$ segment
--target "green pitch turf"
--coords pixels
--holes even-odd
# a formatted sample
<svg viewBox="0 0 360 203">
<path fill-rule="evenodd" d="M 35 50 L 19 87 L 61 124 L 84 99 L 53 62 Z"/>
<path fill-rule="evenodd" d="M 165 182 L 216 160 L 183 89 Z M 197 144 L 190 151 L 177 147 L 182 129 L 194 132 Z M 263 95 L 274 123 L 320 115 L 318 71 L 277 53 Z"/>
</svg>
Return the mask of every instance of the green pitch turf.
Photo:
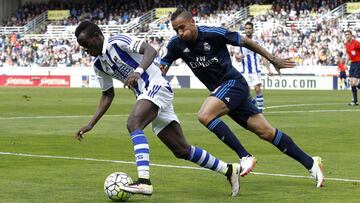
<svg viewBox="0 0 360 203">
<path fill-rule="evenodd" d="M 185 166 L 198 167 L 187 161 L 176 159 L 151 131 L 150 126 L 145 129 L 151 149 L 151 176 L 154 187 L 154 194 L 150 197 L 132 196 L 128 202 L 179 202 L 183 203 L 262 202 L 360 202 L 360 107 L 351 107 L 346 105 L 350 100 L 350 91 L 277 91 L 265 90 L 265 115 L 272 125 L 282 130 L 291 136 L 297 144 L 310 154 L 321 156 L 324 163 L 326 179 L 324 188 L 319 189 L 315 188 L 315 181 L 308 178 L 309 174 L 299 163 L 284 155 L 273 146 L 238 126 L 228 118 L 223 118 L 233 130 L 248 150 L 259 159 L 253 173 L 241 179 L 241 191 L 239 196 L 234 198 L 230 197 L 230 187 L 224 176 L 210 171 L 193 168 L 181 168 Z M 21 88 L 0 88 L 0 202 L 8 203 L 43 202 L 109 202 L 103 191 L 103 182 L 110 173 L 117 171 L 129 173 L 135 180 L 137 176 L 132 147 L 126 128 L 127 115 L 130 111 L 135 100 L 130 91 L 125 89 L 116 89 L 116 97 L 112 106 L 95 128 L 87 134 L 82 142 L 75 140 L 75 132 L 87 123 L 97 106 L 100 95 L 99 89 Z M 182 90 L 176 89 L 174 105 L 189 143 L 203 148 L 226 162 L 238 162 L 237 156 L 197 121 L 196 113 L 202 102 L 209 93 L 205 90 Z"/>
</svg>

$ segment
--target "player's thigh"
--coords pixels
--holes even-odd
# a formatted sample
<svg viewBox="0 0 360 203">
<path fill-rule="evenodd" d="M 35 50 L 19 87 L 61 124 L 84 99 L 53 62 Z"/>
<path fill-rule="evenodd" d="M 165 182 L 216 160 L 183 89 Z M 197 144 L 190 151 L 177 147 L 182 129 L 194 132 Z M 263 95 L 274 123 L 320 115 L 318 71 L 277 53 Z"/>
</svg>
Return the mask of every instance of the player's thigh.
<svg viewBox="0 0 360 203">
<path fill-rule="evenodd" d="M 210 96 L 206 98 L 201 107 L 198 113 L 198 115 L 199 119 L 208 120 L 207 122 L 209 122 L 214 118 L 222 116 L 228 113 L 229 111 L 229 110 L 224 102 L 218 98 L 213 96 Z"/>
<path fill-rule="evenodd" d="M 157 135 L 162 142 L 172 151 L 179 151 L 188 150 L 189 145 L 188 144 L 185 138 L 180 125 L 177 121 L 173 121 L 170 123 L 157 134 Z"/>
<path fill-rule="evenodd" d="M 350 85 L 353 86 L 357 86 L 359 81 L 359 79 L 354 77 L 350 77 L 349 80 L 350 78 Z"/>
<path fill-rule="evenodd" d="M 133 109 L 128 118 L 128 125 L 133 125 L 133 124 L 145 126 L 149 124 L 151 121 L 155 119 L 158 113 L 158 111 L 159 107 L 153 102 L 150 100 L 144 99 L 140 99 L 139 101 L 138 99 Z"/>
<path fill-rule="evenodd" d="M 255 100 L 251 97 L 249 95 L 249 97 L 245 99 L 238 105 L 236 109 L 232 109 L 228 114 L 234 121 L 246 129 L 248 129 L 248 121 L 251 116 L 256 115 L 260 113 L 259 110 L 255 104 Z"/>
</svg>

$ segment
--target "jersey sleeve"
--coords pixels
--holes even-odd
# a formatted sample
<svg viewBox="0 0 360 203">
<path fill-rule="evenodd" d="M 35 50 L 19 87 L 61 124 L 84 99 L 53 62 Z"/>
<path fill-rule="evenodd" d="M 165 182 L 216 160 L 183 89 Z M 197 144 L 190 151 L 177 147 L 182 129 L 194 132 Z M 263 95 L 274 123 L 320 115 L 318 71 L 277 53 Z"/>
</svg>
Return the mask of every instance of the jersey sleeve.
<svg viewBox="0 0 360 203">
<path fill-rule="evenodd" d="M 241 38 L 241 36 L 239 32 L 231 32 L 233 31 L 226 30 L 223 36 L 224 36 L 224 37 L 226 44 L 229 44 L 235 46 L 240 46 Z"/>
<path fill-rule="evenodd" d="M 171 66 L 172 62 L 178 59 L 179 57 L 178 53 L 177 53 L 175 45 L 174 40 L 171 40 L 168 44 L 164 51 L 164 56 L 161 58 L 160 63 L 162 65 L 164 65 Z"/>
<path fill-rule="evenodd" d="M 140 52 L 140 48 L 144 40 L 142 39 L 137 38 L 137 37 L 124 34 L 122 34 L 112 37 L 109 39 L 109 43 L 114 44 L 115 44 L 121 49 L 129 53 L 138 53 Z"/>
<path fill-rule="evenodd" d="M 356 40 L 355 41 L 355 47 L 356 49 L 360 49 L 360 41 Z"/>
<path fill-rule="evenodd" d="M 113 88 L 113 79 L 108 75 L 107 75 L 98 69 L 99 68 L 94 67 L 94 70 L 98 80 L 100 84 L 100 86 L 103 92 L 111 88 L 112 86 Z"/>
</svg>

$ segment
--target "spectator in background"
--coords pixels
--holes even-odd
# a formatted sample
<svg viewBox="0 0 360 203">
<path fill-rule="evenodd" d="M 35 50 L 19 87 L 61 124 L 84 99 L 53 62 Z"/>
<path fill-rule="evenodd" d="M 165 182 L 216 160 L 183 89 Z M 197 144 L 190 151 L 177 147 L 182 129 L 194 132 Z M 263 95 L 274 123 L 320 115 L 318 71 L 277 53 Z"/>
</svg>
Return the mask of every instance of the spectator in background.
<svg viewBox="0 0 360 203">
<path fill-rule="evenodd" d="M 4 47 L 4 36 L 2 35 L 0 35 L 0 51 L 3 51 Z"/>
<path fill-rule="evenodd" d="M 352 101 L 348 104 L 351 106 L 358 106 L 357 88 L 359 88 L 360 70 L 360 42 L 354 39 L 353 38 L 352 31 L 350 30 L 346 30 L 345 33 L 346 42 L 345 45 L 349 60 L 351 61 L 349 73 L 350 84 L 353 97 L 352 96 Z"/>
</svg>

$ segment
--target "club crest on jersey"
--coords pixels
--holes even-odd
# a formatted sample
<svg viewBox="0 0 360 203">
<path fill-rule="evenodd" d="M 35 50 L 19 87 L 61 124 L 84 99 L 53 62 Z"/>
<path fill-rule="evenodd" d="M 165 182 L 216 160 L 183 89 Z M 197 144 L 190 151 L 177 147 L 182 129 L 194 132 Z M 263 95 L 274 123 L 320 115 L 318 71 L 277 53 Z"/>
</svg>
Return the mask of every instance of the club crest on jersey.
<svg viewBox="0 0 360 203">
<path fill-rule="evenodd" d="M 206 42 L 204 42 L 204 50 L 206 51 L 210 51 L 211 50 L 211 46 Z"/>
<path fill-rule="evenodd" d="M 113 62 L 119 63 L 119 60 L 117 56 L 114 56 L 113 60 L 115 61 Z"/>
</svg>

